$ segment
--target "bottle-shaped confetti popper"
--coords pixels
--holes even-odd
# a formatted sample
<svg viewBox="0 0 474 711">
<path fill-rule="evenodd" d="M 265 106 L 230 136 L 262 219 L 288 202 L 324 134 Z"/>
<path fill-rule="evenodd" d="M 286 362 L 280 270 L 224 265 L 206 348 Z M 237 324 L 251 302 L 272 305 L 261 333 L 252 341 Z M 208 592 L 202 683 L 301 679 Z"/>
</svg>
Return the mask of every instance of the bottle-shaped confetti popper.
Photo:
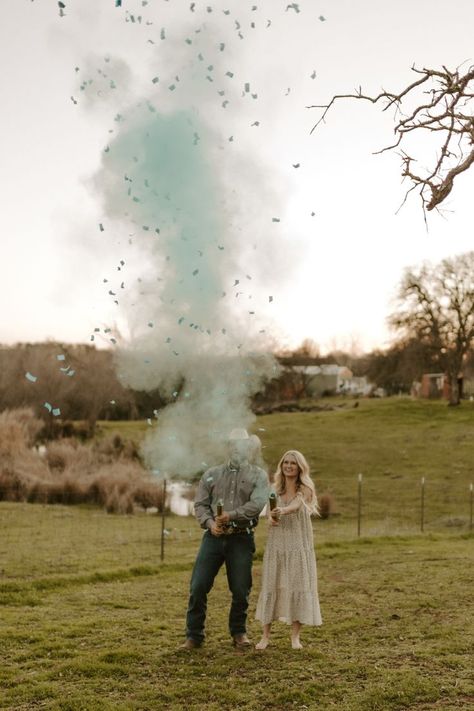
<svg viewBox="0 0 474 711">
<path fill-rule="evenodd" d="M 276 508 L 277 504 L 277 497 L 275 493 L 273 492 L 271 492 L 269 496 L 269 503 L 270 511 L 272 511 Z"/>
<path fill-rule="evenodd" d="M 219 499 L 217 502 L 217 516 L 221 516 L 223 512 L 223 503 L 222 499 Z"/>
</svg>

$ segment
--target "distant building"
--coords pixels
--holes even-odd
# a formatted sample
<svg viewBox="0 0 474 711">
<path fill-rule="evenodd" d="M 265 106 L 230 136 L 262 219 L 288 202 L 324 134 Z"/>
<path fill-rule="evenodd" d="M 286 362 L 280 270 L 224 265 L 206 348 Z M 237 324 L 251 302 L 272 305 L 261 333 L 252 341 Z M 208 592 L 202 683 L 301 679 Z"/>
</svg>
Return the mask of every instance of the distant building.
<svg viewBox="0 0 474 711">
<path fill-rule="evenodd" d="M 416 383 L 416 388 L 412 386 L 412 394 L 418 397 L 433 399 L 441 398 L 449 400 L 451 392 L 448 376 L 444 373 L 426 373 L 422 375 L 421 383 Z M 458 380 L 461 397 L 469 397 L 474 396 L 474 376 L 466 374 L 460 374 Z"/>
<path fill-rule="evenodd" d="M 372 388 L 365 377 L 355 377 L 349 368 L 335 364 L 322 364 L 320 365 L 297 365 L 293 366 L 294 371 L 300 373 L 306 380 L 306 392 L 311 397 L 319 397 L 323 395 L 348 394 L 359 395 L 365 395 L 369 394 Z"/>
<path fill-rule="evenodd" d="M 446 374 L 442 373 L 426 373 L 422 375 L 421 386 L 419 389 L 419 396 L 423 398 L 433 399 L 442 398 L 449 399 L 449 383 Z"/>
</svg>

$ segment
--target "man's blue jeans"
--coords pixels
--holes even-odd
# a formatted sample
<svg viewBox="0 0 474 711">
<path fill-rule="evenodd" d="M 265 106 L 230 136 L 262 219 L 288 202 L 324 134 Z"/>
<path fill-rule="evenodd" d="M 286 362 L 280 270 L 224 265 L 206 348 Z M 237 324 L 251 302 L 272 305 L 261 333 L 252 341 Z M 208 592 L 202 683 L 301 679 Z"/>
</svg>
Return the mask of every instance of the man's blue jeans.
<svg viewBox="0 0 474 711">
<path fill-rule="evenodd" d="M 203 642 L 207 603 L 207 597 L 213 585 L 216 576 L 223 563 L 225 563 L 228 583 L 232 595 L 232 599 L 229 617 L 229 629 L 232 636 L 246 632 L 246 624 L 249 594 L 252 586 L 252 562 L 255 546 L 253 533 L 235 534 L 216 537 L 206 530 L 194 565 L 190 587 L 190 595 L 186 621 L 186 637 L 194 640 L 199 643 Z"/>
</svg>

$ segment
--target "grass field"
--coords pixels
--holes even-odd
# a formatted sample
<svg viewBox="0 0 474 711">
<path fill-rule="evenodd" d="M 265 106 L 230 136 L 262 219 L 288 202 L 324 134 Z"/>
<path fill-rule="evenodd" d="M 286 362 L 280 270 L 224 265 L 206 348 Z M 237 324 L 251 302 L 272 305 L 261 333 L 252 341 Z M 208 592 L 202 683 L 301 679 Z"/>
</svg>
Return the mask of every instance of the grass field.
<svg viewBox="0 0 474 711">
<path fill-rule="evenodd" d="M 93 508 L 0 503 L 0 704 L 1 710 L 125 711 L 146 710 L 259 711 L 303 709 L 350 711 L 436 711 L 474 710 L 474 616 L 472 612 L 474 537 L 468 527 L 468 484 L 472 480 L 474 408 L 470 402 L 455 410 L 442 404 L 392 400 L 366 401 L 329 412 L 282 414 L 259 418 L 254 430 L 264 439 L 266 461 L 273 467 L 282 451 L 295 446 L 308 456 L 319 491 L 332 491 L 340 516 L 314 521 L 323 627 L 302 629 L 303 651 L 292 651 L 286 626 L 276 624 L 271 646 L 264 652 L 235 653 L 226 632 L 229 595 L 223 570 L 210 596 L 206 645 L 193 653 L 180 651 L 191 569 L 201 535 L 193 518 L 168 517 L 165 562 L 160 562 L 160 518 L 151 515 L 115 516 Z M 260 626 L 253 620 L 267 529 L 263 521 L 256 531 L 257 549 L 248 633 L 257 641 Z M 363 538 L 355 537 L 357 472 L 364 473 Z M 425 534 L 419 534 L 419 477 L 427 479 L 427 521 Z M 146 426 L 133 422 L 136 437 L 142 435 Z M 126 436 L 126 425 L 108 424 Z"/>
<path fill-rule="evenodd" d="M 474 709 L 472 583 L 474 538 L 465 533 L 323 542 L 325 522 L 315 521 L 323 627 L 303 629 L 304 650 L 291 651 L 286 625 L 276 625 L 271 647 L 264 652 L 236 653 L 231 646 L 226 628 L 229 596 L 224 573 L 220 573 L 210 597 L 207 642 L 202 649 L 192 653 L 180 651 L 190 572 L 201 534 L 193 520 L 169 517 L 165 563 L 159 561 L 160 518 L 153 516 L 115 516 L 89 509 L 6 503 L 0 505 L 1 544 L 0 709 L 124 710 L 167 709 L 237 710 L 338 709 L 344 711 Z M 256 641 L 260 627 L 253 619 L 260 578 L 262 553 L 266 534 L 264 523 L 257 530 L 257 555 L 248 632 Z"/>
<path fill-rule="evenodd" d="M 362 534 L 369 535 L 413 534 L 420 530 L 420 481 L 425 476 L 425 532 L 440 532 L 453 529 L 466 533 L 469 522 L 469 484 L 474 481 L 474 402 L 464 402 L 459 408 L 451 408 L 441 401 L 416 401 L 406 398 L 390 398 L 383 400 L 363 399 L 355 409 L 353 400 L 325 399 L 322 404 L 331 403 L 336 409 L 322 412 L 277 414 L 259 417 L 252 430 L 262 438 L 264 458 L 272 472 L 282 453 L 292 447 L 306 454 L 319 493 L 328 492 L 333 496 L 338 517 L 328 525 L 332 536 L 352 536 L 356 529 L 358 472 L 363 474 Z M 143 438 L 148 428 L 146 422 L 109 422 L 100 424 L 106 434 L 118 430 L 124 437 Z"/>
</svg>

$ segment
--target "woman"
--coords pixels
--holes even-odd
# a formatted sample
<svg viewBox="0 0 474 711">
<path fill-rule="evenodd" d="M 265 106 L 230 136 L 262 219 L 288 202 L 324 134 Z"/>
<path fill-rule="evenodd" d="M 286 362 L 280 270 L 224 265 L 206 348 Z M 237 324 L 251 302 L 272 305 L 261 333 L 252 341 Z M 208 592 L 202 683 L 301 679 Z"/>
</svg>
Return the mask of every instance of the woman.
<svg viewBox="0 0 474 711">
<path fill-rule="evenodd" d="M 277 497 L 277 506 L 269 514 L 270 529 L 263 560 L 262 586 L 257 605 L 256 617 L 263 625 L 262 638 L 255 648 L 263 651 L 269 644 L 272 622 L 277 619 L 291 625 L 291 643 L 293 649 L 301 649 L 300 630 L 302 624 L 315 625 L 322 625 L 317 589 L 317 579 L 311 513 L 317 513 L 317 500 L 314 484 L 310 476 L 308 463 L 302 454 L 294 449 L 285 453 L 279 462 L 275 476 L 275 490 Z"/>
</svg>

